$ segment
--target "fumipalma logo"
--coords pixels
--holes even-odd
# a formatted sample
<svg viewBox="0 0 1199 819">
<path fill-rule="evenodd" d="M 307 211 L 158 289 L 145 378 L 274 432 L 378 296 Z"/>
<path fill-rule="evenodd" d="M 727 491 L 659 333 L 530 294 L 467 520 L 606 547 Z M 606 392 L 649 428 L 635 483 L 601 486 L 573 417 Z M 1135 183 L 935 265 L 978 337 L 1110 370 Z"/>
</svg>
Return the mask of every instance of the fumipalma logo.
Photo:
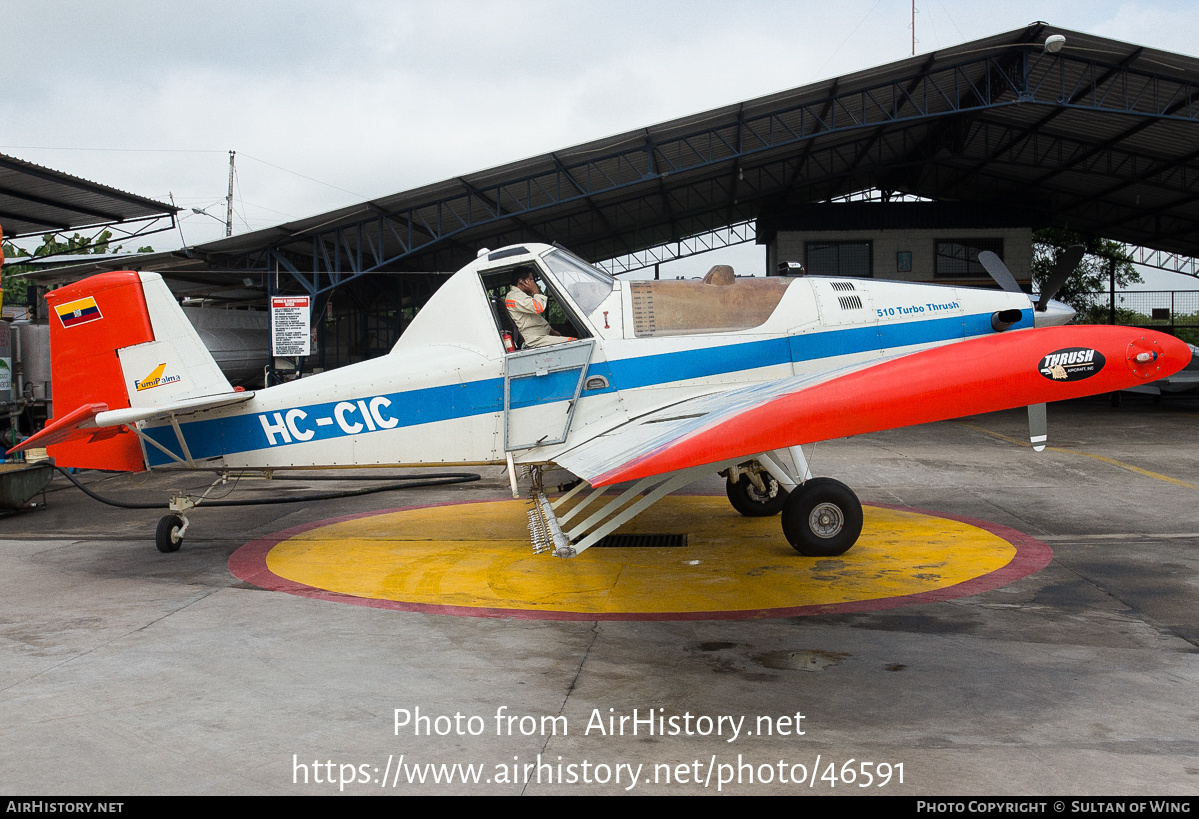
<svg viewBox="0 0 1199 819">
<path fill-rule="evenodd" d="M 1074 347 L 1061 349 L 1048 354 L 1042 358 L 1039 367 L 1040 374 L 1047 379 L 1057 381 L 1078 381 L 1091 377 L 1100 371 L 1105 364 L 1105 357 L 1093 348 Z"/>
<path fill-rule="evenodd" d="M 135 379 L 134 383 L 137 391 L 139 391 L 177 382 L 181 380 L 181 376 L 173 375 L 168 376 L 164 374 L 166 363 L 159 364 L 146 378 L 139 380 Z"/>
</svg>

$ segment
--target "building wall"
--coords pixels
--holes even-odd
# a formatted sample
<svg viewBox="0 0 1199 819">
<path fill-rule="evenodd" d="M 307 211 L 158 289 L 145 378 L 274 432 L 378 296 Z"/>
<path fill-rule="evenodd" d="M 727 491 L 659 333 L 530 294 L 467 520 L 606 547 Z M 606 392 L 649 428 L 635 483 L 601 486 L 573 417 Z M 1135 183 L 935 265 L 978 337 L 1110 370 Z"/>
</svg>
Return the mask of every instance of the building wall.
<svg viewBox="0 0 1199 819">
<path fill-rule="evenodd" d="M 991 279 L 984 274 L 980 277 L 938 278 L 934 274 L 936 240 L 1003 238 L 1003 260 L 1016 279 L 1023 283 L 1029 281 L 1032 261 L 1032 232 L 1030 228 L 1015 228 L 893 229 L 829 231 L 779 231 L 767 246 L 767 272 L 773 275 L 779 262 L 792 261 L 805 263 L 805 241 L 872 241 L 872 270 L 873 278 L 951 284 L 970 284 L 989 283 Z M 897 253 L 908 250 L 912 255 L 911 272 L 897 271 Z"/>
</svg>

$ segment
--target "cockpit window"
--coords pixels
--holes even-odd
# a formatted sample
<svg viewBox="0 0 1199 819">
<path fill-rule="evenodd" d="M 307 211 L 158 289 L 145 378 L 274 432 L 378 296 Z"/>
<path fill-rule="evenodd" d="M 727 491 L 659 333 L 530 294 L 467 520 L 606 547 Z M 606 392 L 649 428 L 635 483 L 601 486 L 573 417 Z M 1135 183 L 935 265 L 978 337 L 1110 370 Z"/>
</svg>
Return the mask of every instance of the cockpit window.
<svg viewBox="0 0 1199 819">
<path fill-rule="evenodd" d="M 540 270 L 528 264 L 498 270 L 492 269 L 480 273 L 481 283 L 501 338 L 506 335 L 505 344 L 510 342 L 515 349 L 523 349 L 528 346 L 544 346 L 548 342 L 536 343 L 534 338 L 525 338 L 516 318 L 506 304 L 510 298 L 519 301 L 519 290 L 514 281 L 518 271 L 526 271 L 533 274 L 534 281 L 541 294 L 538 299 L 544 298 L 542 315 L 556 340 L 548 343 L 558 343 L 579 338 L 589 338 L 590 334 L 574 314 L 573 310 L 562 298 L 560 294 Z M 542 332 L 535 337 L 542 338 L 548 334 Z"/>
<path fill-rule="evenodd" d="M 592 313 L 610 294 L 614 286 L 612 277 L 593 267 L 556 249 L 543 256 L 542 260 L 553 273 L 558 281 L 585 315 Z"/>
</svg>

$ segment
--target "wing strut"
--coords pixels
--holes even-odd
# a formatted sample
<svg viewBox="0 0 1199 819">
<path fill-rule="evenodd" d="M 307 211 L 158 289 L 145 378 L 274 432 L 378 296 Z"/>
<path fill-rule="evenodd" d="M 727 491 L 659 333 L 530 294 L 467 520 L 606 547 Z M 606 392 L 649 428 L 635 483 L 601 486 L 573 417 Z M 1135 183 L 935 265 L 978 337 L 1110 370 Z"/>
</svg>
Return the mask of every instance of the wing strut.
<svg viewBox="0 0 1199 819">
<path fill-rule="evenodd" d="M 149 444 L 159 450 L 177 463 L 181 464 L 190 469 L 195 469 L 196 465 L 191 454 L 174 412 L 168 412 L 168 416 L 177 441 L 180 446 L 183 457 L 179 456 L 157 441 L 145 434 L 139 423 L 135 424 L 128 424 L 126 428 L 137 436 L 143 448 L 143 457 L 148 469 L 149 460 L 145 455 L 145 445 Z"/>
</svg>

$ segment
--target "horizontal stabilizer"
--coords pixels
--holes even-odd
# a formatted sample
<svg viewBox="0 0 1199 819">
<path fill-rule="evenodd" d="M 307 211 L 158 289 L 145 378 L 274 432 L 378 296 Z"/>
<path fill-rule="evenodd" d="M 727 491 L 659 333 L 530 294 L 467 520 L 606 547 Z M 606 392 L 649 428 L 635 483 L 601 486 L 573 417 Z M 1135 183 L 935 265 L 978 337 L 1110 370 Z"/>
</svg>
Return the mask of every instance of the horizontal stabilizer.
<svg viewBox="0 0 1199 819">
<path fill-rule="evenodd" d="M 8 455 L 35 447 L 43 447 L 66 442 L 87 440 L 111 435 L 113 428 L 166 417 L 222 407 L 247 401 L 255 394 L 251 390 L 201 398 L 189 399 L 152 407 L 109 410 L 107 404 L 97 403 L 83 405 L 59 419 L 53 420 L 43 429 L 7 452 Z"/>
<path fill-rule="evenodd" d="M 230 392 L 222 394 L 188 399 L 146 407 L 135 407 L 102 412 L 96 416 L 96 427 L 114 427 L 194 412 L 215 409 L 223 406 L 241 403 L 250 399 L 255 393 L 251 391 Z"/>
<path fill-rule="evenodd" d="M 61 417 L 50 422 L 40 431 L 21 442 L 6 453 L 10 455 L 32 448 L 43 447 L 72 440 L 81 440 L 94 434 L 98 425 L 93 421 L 99 414 L 108 410 L 108 405 L 101 403 L 92 403 L 81 406 Z"/>
</svg>

